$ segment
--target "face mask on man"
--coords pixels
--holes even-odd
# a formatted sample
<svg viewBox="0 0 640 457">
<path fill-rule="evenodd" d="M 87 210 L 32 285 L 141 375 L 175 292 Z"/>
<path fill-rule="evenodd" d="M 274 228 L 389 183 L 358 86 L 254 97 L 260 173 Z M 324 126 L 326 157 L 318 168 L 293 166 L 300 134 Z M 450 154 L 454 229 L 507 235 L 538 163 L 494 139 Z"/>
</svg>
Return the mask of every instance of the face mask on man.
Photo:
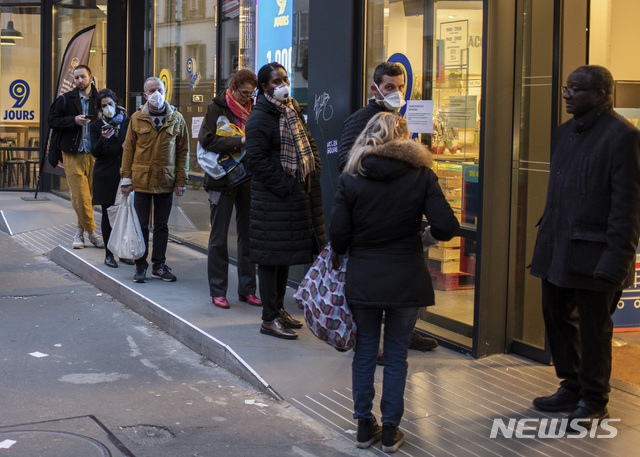
<svg viewBox="0 0 640 457">
<path fill-rule="evenodd" d="M 105 117 L 109 118 L 113 118 L 116 112 L 115 107 L 111 106 L 112 105 L 108 105 L 103 108 L 103 113 Z"/>
<path fill-rule="evenodd" d="M 282 84 L 273 89 L 272 94 L 275 99 L 281 102 L 288 98 L 290 94 L 290 86 L 287 84 Z"/>
<path fill-rule="evenodd" d="M 387 109 L 391 111 L 396 111 L 403 107 L 406 103 L 402 92 L 398 91 L 395 91 L 388 94 L 381 100 L 377 100 L 377 102 L 383 105 Z M 375 87 L 377 88 L 379 93 L 382 95 L 380 89 L 376 83 L 374 83 Z"/>
<path fill-rule="evenodd" d="M 155 91 L 150 96 L 149 94 L 147 98 L 150 104 L 154 107 L 159 109 L 163 107 L 164 105 L 165 99 L 164 94 L 160 93 L 160 91 Z"/>
</svg>

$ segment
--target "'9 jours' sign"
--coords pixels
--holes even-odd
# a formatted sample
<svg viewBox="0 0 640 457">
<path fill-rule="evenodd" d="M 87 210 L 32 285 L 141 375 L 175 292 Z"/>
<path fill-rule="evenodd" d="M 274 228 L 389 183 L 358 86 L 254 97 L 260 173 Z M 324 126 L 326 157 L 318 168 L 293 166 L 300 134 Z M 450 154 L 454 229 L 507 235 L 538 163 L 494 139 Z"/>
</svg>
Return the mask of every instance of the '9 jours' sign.
<svg viewBox="0 0 640 457">
<path fill-rule="evenodd" d="M 276 0 L 278 1 L 261 2 L 257 2 L 257 29 L 256 52 L 256 73 L 263 65 L 274 61 L 279 63 L 284 66 L 290 76 L 292 75 L 292 37 L 293 29 L 292 4 L 293 0 Z"/>
</svg>

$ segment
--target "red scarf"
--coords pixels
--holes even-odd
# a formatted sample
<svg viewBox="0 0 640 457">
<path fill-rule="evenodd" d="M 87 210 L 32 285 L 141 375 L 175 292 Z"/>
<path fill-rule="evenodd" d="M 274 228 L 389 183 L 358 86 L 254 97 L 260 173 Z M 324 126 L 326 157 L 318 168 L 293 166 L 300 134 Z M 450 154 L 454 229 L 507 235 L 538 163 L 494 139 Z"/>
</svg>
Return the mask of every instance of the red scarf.
<svg viewBox="0 0 640 457">
<path fill-rule="evenodd" d="M 230 109 L 236 118 L 236 124 L 243 132 L 245 129 L 246 123 L 252 107 L 250 98 L 244 106 L 240 105 L 233 96 L 230 89 L 227 89 L 225 95 L 227 103 Z"/>
</svg>

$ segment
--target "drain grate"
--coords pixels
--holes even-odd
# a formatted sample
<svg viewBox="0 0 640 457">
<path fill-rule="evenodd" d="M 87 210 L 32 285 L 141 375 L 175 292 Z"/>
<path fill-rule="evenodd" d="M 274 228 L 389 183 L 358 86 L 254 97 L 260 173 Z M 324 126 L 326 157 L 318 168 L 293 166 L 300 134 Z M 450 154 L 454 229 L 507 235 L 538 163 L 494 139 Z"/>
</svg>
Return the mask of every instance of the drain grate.
<svg viewBox="0 0 640 457">
<path fill-rule="evenodd" d="M 168 429 L 164 427 L 151 425 L 136 425 L 134 426 L 130 426 L 120 427 L 125 436 L 135 443 L 140 445 L 151 446 L 165 444 L 176 436 Z"/>
</svg>

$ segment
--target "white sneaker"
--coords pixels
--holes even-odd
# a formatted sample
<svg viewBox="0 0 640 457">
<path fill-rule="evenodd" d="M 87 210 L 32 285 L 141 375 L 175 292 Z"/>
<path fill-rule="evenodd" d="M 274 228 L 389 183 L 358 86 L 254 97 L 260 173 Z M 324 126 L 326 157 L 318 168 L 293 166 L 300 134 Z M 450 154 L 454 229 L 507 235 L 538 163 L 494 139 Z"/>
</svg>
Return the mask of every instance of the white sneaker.
<svg viewBox="0 0 640 457">
<path fill-rule="evenodd" d="M 89 236 L 89 240 L 95 247 L 100 248 L 104 248 L 104 243 L 102 237 L 96 233 L 94 233 Z"/>
<path fill-rule="evenodd" d="M 73 249 L 80 249 L 84 248 L 84 241 L 83 234 L 76 233 L 72 245 Z"/>
</svg>

